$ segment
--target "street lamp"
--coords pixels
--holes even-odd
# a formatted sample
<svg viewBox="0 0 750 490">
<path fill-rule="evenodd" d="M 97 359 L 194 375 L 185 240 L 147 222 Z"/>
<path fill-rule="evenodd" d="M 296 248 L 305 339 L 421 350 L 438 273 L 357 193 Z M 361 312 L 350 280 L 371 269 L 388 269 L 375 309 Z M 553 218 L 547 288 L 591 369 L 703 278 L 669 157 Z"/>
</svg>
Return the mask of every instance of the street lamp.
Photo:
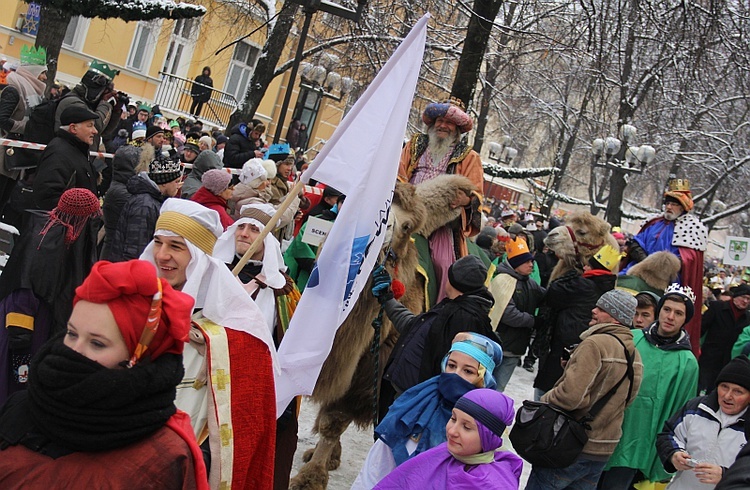
<svg viewBox="0 0 750 490">
<path fill-rule="evenodd" d="M 346 6 L 336 4 L 328 0 L 291 0 L 295 3 L 302 5 L 305 15 L 305 19 L 298 42 L 296 51 L 289 78 L 290 82 L 284 97 L 278 120 L 274 138 L 274 143 L 279 143 L 286 113 L 288 109 L 292 92 L 292 84 L 296 78 L 297 72 L 303 57 L 303 52 L 313 14 L 318 11 L 322 11 L 332 15 L 344 18 L 358 23 L 367 4 L 367 0 L 357 0 L 357 6 L 354 10 Z"/>
<path fill-rule="evenodd" d="M 517 150 L 509 146 L 513 139 L 508 135 L 504 135 L 499 142 L 493 142 L 489 143 L 489 159 L 502 164 L 510 166 L 517 155 Z"/>
<path fill-rule="evenodd" d="M 648 145 L 634 146 L 628 146 L 638 133 L 633 125 L 623 125 L 620 129 L 619 138 L 609 137 L 605 139 L 598 138 L 593 141 L 591 147 L 593 156 L 592 165 L 599 167 L 614 169 L 628 173 L 642 173 L 647 165 L 653 162 L 655 155 L 654 147 Z"/>
<path fill-rule="evenodd" d="M 323 96 L 339 101 L 351 92 L 354 84 L 353 80 L 348 77 L 343 77 L 338 73 L 333 70 L 339 62 L 339 57 L 333 54 L 325 53 L 320 56 L 318 64 L 304 62 L 300 63 L 300 87 L 318 92 Z M 339 92 L 339 96 L 334 94 L 335 90 Z"/>
<path fill-rule="evenodd" d="M 624 123 L 619 129 L 619 138 L 609 137 L 605 139 L 598 138 L 593 141 L 591 146 L 592 154 L 592 179 L 594 167 L 601 167 L 611 170 L 610 189 L 606 212 L 606 219 L 613 226 L 620 226 L 622 215 L 621 207 L 625 188 L 627 185 L 626 174 L 642 174 L 647 165 L 653 162 L 655 155 L 655 149 L 649 145 L 631 146 L 637 135 L 636 127 Z"/>
</svg>

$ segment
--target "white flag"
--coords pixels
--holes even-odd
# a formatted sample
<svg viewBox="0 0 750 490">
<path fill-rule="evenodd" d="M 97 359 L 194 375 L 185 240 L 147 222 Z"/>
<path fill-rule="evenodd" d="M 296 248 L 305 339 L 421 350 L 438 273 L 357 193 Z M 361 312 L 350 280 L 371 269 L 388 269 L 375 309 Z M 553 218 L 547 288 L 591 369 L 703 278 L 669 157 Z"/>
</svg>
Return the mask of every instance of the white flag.
<svg viewBox="0 0 750 490">
<path fill-rule="evenodd" d="M 351 310 L 371 272 L 383 243 L 404 135 L 423 57 L 429 13 L 414 27 L 341 123 L 314 162 L 302 176 L 303 182 L 313 178 L 342 191 L 347 197 L 327 238 L 278 352 L 281 371 L 276 380 L 277 414 L 281 414 L 294 396 L 311 394 L 325 360 L 330 352 L 336 332 Z"/>
</svg>

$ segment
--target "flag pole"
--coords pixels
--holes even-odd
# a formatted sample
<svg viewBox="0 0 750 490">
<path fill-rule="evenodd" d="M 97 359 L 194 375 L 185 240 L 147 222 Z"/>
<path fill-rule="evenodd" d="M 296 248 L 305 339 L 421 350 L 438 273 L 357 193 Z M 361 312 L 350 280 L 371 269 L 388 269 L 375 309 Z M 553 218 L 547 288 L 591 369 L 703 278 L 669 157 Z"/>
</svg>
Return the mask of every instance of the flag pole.
<svg viewBox="0 0 750 490">
<path fill-rule="evenodd" d="M 298 179 L 294 186 L 290 190 L 285 199 L 279 206 L 274 215 L 265 226 L 257 238 L 253 242 L 232 271 L 233 275 L 237 276 L 241 271 L 260 246 L 267 235 L 272 232 L 281 217 L 301 190 L 304 185 L 302 179 Z"/>
</svg>

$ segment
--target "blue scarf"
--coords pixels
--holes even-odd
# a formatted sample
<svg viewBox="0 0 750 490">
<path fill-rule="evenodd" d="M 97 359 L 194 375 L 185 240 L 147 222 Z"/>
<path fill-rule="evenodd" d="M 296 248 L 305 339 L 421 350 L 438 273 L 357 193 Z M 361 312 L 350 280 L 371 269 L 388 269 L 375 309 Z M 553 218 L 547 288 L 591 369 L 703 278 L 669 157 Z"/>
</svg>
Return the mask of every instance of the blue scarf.
<svg viewBox="0 0 750 490">
<path fill-rule="evenodd" d="M 395 401 L 382 421 L 376 428 L 376 435 L 391 448 L 397 465 L 446 441 L 445 428 L 457 399 L 476 387 L 455 373 L 442 373 L 415 386 L 406 391 Z M 410 455 L 405 446 L 409 439 L 418 439 L 417 449 Z"/>
</svg>

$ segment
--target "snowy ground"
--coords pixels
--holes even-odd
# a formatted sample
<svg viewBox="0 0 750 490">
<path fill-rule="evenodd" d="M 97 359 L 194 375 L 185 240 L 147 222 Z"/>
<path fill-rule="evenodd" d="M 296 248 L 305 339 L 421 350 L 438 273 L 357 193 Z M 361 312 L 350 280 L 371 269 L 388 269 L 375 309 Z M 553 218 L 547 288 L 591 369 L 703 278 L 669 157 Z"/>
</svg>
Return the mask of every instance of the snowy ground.
<svg viewBox="0 0 750 490">
<path fill-rule="evenodd" d="M 353 428 L 349 428 L 342 437 L 342 451 L 341 466 L 336 470 L 330 472 L 328 490 L 340 490 L 349 489 L 355 479 L 372 444 L 372 431 L 359 431 Z M 317 441 L 317 435 L 311 434 L 317 408 L 311 401 L 303 400 L 300 417 L 299 441 L 292 473 L 293 477 L 302 465 L 302 454 L 308 449 L 314 447 Z M 524 400 L 533 399 L 533 384 L 534 374 L 519 367 L 515 371 L 506 389 L 506 394 L 514 399 L 516 410 Z M 525 462 L 520 488 L 524 488 L 526 480 L 532 466 Z M 507 434 L 511 428 L 507 428 L 504 440 L 506 448 L 511 449 Z"/>
</svg>

